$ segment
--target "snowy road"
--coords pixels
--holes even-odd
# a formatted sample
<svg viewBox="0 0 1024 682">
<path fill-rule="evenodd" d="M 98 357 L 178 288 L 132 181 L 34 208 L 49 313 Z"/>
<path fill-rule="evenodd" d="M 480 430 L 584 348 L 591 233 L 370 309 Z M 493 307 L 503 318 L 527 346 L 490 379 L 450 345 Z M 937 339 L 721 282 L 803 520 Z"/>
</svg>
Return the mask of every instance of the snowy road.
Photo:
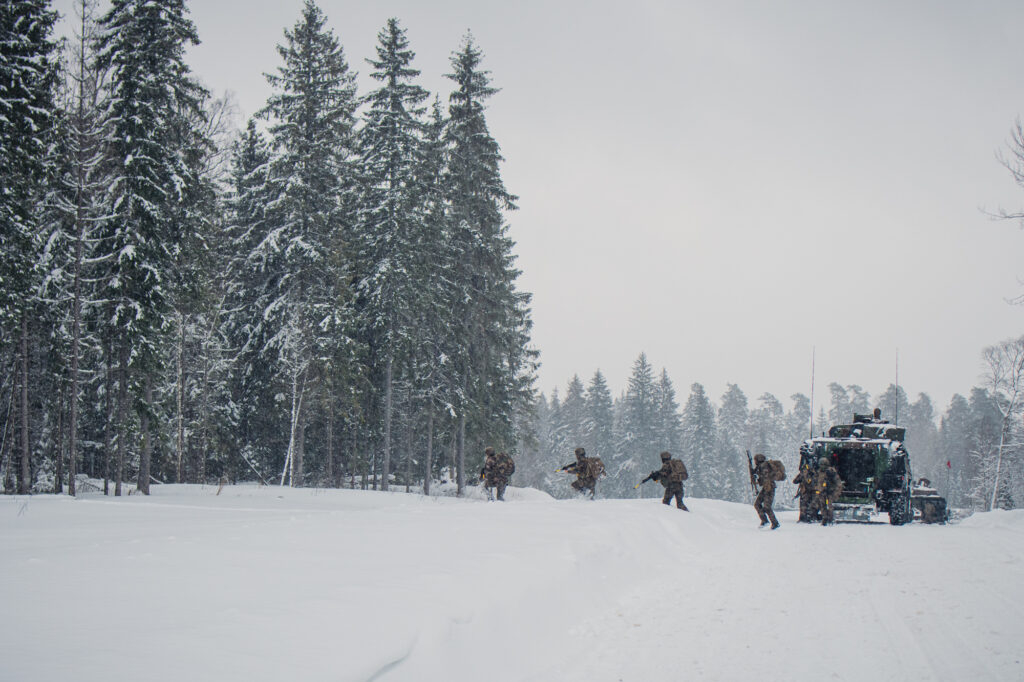
<svg viewBox="0 0 1024 682">
<path fill-rule="evenodd" d="M 233 487 L 216 496 L 214 487 L 160 486 L 151 498 L 0 498 L 0 565 L 6 614 L 0 632 L 0 680 L 324 680 L 389 682 L 407 680 L 579 681 L 736 680 L 1023 680 L 1024 671 L 1024 512 L 979 514 L 955 526 L 802 526 L 784 512 L 780 531 L 762 531 L 750 506 L 688 499 L 689 515 L 648 500 L 555 501 L 536 491 L 511 489 L 508 504 L 368 492 Z"/>
</svg>

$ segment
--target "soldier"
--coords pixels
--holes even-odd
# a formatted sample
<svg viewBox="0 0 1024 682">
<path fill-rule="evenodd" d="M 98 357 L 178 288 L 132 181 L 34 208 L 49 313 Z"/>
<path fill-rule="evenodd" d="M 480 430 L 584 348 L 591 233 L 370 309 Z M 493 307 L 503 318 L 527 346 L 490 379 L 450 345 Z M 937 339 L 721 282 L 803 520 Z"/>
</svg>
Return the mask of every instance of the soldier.
<svg viewBox="0 0 1024 682">
<path fill-rule="evenodd" d="M 828 458 L 823 456 L 818 461 L 818 466 L 815 474 L 812 506 L 813 510 L 820 513 L 822 525 L 830 525 L 834 523 L 834 504 L 838 499 L 843 487 L 843 482 L 836 470 L 831 464 Z"/>
<path fill-rule="evenodd" d="M 590 491 L 590 499 L 594 498 L 596 491 L 596 483 L 599 476 L 604 473 L 603 461 L 596 457 L 587 457 L 584 447 L 577 447 L 574 452 L 577 461 L 566 465 L 558 470 L 577 474 L 577 479 L 571 485 L 578 493 L 583 494 L 588 490 Z"/>
<path fill-rule="evenodd" d="M 797 475 L 793 480 L 793 484 L 797 484 L 797 495 L 799 499 L 799 522 L 809 523 L 813 520 L 812 516 L 811 506 L 813 495 L 815 473 L 810 463 L 808 463 L 801 467 Z"/>
<path fill-rule="evenodd" d="M 775 482 L 771 466 L 763 454 L 759 453 L 754 456 L 755 467 L 752 472 L 755 484 L 761 486 L 754 503 L 755 509 L 761 521 L 761 527 L 767 525 L 770 520 L 772 530 L 777 529 L 780 525 L 773 511 L 773 506 L 775 491 Z"/>
<path fill-rule="evenodd" d="M 515 470 L 514 461 L 506 452 L 496 454 L 492 447 L 486 447 L 485 452 L 485 461 L 479 477 L 484 481 L 488 497 L 491 498 L 491 488 L 495 487 L 497 491 L 497 500 L 504 501 L 504 493 L 510 477 Z"/>
<path fill-rule="evenodd" d="M 685 466 L 681 460 L 673 459 L 669 452 L 665 451 L 660 454 L 663 467 L 650 473 L 641 483 L 651 480 L 661 482 L 665 489 L 662 503 L 669 506 L 674 496 L 677 508 L 689 512 L 683 501 L 683 482 L 689 477 Z"/>
</svg>

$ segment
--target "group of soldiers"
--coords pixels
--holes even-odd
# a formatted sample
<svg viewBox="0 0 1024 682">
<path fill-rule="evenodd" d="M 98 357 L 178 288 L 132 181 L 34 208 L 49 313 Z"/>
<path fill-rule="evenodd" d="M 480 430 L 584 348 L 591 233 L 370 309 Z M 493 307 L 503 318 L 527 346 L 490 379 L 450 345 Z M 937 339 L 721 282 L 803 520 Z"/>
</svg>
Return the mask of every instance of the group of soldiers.
<svg viewBox="0 0 1024 682">
<path fill-rule="evenodd" d="M 828 457 L 822 456 L 815 462 L 811 460 L 803 466 L 792 482 L 798 486 L 797 493 L 799 500 L 799 522 L 811 523 L 819 520 L 824 525 L 831 525 L 834 521 L 834 505 L 838 500 L 843 488 L 843 481 Z"/>
<path fill-rule="evenodd" d="M 677 508 L 685 511 L 689 511 L 683 501 L 683 482 L 689 477 L 683 461 L 673 458 L 668 451 L 660 453 L 662 467 L 652 472 L 634 488 L 649 480 L 661 482 L 665 489 L 663 503 L 669 506 L 674 498 Z M 587 456 L 585 448 L 577 447 L 574 452 L 576 460 L 556 470 L 577 475 L 571 486 L 578 493 L 593 499 L 596 493 L 597 482 L 605 473 L 605 467 L 600 457 Z M 485 452 L 485 459 L 480 476 L 489 499 L 495 499 L 490 489 L 495 488 L 497 500 L 504 501 L 504 493 L 515 467 L 513 459 L 507 453 L 498 453 L 491 447 L 486 447 Z"/>
<path fill-rule="evenodd" d="M 800 500 L 799 521 L 809 523 L 819 520 L 824 525 L 831 525 L 834 521 L 833 506 L 842 490 L 843 481 L 827 457 L 821 457 L 815 464 L 803 466 L 792 482 L 798 485 L 797 495 Z M 772 531 L 780 526 L 773 509 L 777 481 L 782 479 L 777 467 L 761 453 L 754 455 L 750 481 L 757 488 L 754 506 L 763 527 L 770 523 Z M 651 479 L 664 485 L 663 504 L 670 505 L 674 499 L 679 510 L 689 511 L 683 500 L 684 488 L 683 483 L 689 475 L 683 462 L 666 451 L 659 454 L 662 465 L 637 484 L 634 489 Z M 584 448 L 578 446 L 574 452 L 576 460 L 562 467 L 556 471 L 575 474 L 576 478 L 571 485 L 578 494 L 594 497 L 598 480 L 605 474 L 604 464 L 599 457 L 588 457 Z M 504 493 L 516 465 L 507 453 L 497 453 L 491 446 L 485 450 L 485 462 L 480 474 L 489 499 L 495 499 L 490 489 L 495 488 L 497 500 L 504 501 Z"/>
</svg>

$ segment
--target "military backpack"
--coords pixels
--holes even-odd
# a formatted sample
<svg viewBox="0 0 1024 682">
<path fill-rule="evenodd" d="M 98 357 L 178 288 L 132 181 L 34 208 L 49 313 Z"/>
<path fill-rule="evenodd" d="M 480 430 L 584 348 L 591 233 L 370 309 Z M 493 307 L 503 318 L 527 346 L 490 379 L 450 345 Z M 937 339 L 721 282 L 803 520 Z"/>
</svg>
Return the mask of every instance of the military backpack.
<svg viewBox="0 0 1024 682">
<path fill-rule="evenodd" d="M 784 465 L 780 460 L 769 460 L 768 463 L 770 467 L 771 477 L 774 481 L 782 481 L 786 479 L 786 473 Z"/>
<path fill-rule="evenodd" d="M 598 457 L 588 457 L 586 471 L 587 477 L 596 481 L 599 477 L 605 473 L 605 467 L 602 460 Z"/>
<path fill-rule="evenodd" d="M 513 474 L 515 470 L 515 465 L 513 459 L 506 453 L 502 452 L 497 455 L 496 469 L 501 474 L 507 478 Z"/>
<path fill-rule="evenodd" d="M 672 459 L 670 461 L 671 472 L 669 476 L 669 481 L 675 483 L 681 483 L 688 478 L 688 472 L 682 460 Z"/>
</svg>

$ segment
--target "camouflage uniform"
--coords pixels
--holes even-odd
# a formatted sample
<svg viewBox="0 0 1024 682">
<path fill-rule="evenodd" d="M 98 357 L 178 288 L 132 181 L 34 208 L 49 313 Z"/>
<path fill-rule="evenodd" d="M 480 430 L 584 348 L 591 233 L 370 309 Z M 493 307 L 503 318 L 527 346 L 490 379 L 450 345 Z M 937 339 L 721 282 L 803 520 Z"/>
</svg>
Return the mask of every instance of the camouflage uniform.
<svg viewBox="0 0 1024 682">
<path fill-rule="evenodd" d="M 798 485 L 797 493 L 799 498 L 799 522 L 804 522 L 809 523 L 814 519 L 811 509 L 813 496 L 814 482 L 814 472 L 810 466 L 803 466 L 792 482 Z"/>
<path fill-rule="evenodd" d="M 576 462 L 569 464 L 562 468 L 564 471 L 577 474 L 577 478 L 571 485 L 579 494 L 585 494 L 589 489 L 591 498 L 595 497 L 597 477 L 601 474 L 596 470 L 602 467 L 595 466 L 596 462 L 600 462 L 599 458 L 593 458 L 587 457 L 584 448 L 580 447 L 575 449 Z"/>
<path fill-rule="evenodd" d="M 754 469 L 755 482 L 760 488 L 754 502 L 755 509 L 761 521 L 761 526 L 767 525 L 770 521 L 773 530 L 779 527 L 779 523 L 773 511 L 773 506 L 776 486 L 772 473 L 771 466 L 762 454 L 757 454 L 754 459 L 757 463 Z"/>
<path fill-rule="evenodd" d="M 812 514 L 816 512 L 821 514 L 822 525 L 831 525 L 834 521 L 834 512 L 833 505 L 838 499 L 842 489 L 843 483 L 835 468 L 829 464 L 827 459 L 823 458 L 815 473 L 813 487 Z"/>
<path fill-rule="evenodd" d="M 686 469 L 681 461 L 672 459 L 670 453 L 664 451 L 660 456 L 663 463 L 661 469 L 653 473 L 652 477 L 666 487 L 662 502 L 666 505 L 670 505 L 674 496 L 677 508 L 689 512 L 683 501 L 684 488 L 683 482 L 688 476 Z M 681 467 L 681 472 L 673 473 L 673 462 L 677 462 Z"/>
<path fill-rule="evenodd" d="M 498 501 L 504 501 L 504 493 L 510 477 L 515 469 L 514 462 L 508 454 L 504 453 L 496 454 L 493 448 L 486 448 L 485 453 L 485 461 L 480 475 L 489 494 L 491 487 L 497 488 L 497 497 Z"/>
</svg>

